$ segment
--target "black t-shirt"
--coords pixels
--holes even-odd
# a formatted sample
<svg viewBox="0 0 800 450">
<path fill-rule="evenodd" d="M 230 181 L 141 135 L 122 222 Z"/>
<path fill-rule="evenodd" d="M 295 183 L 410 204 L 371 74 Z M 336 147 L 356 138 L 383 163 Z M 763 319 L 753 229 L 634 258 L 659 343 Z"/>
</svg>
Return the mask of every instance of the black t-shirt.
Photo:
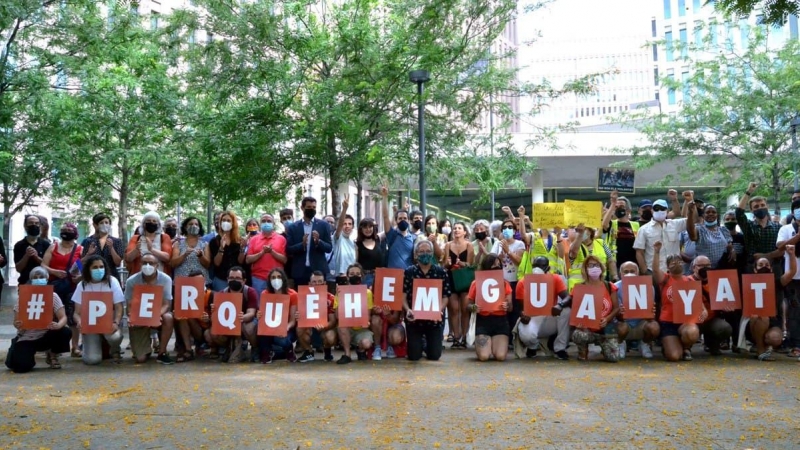
<svg viewBox="0 0 800 450">
<path fill-rule="evenodd" d="M 617 235 L 616 240 L 617 250 L 616 261 L 618 266 L 626 262 L 636 262 L 636 252 L 633 246 L 635 239 L 635 235 L 630 222 L 617 222 Z"/>
<path fill-rule="evenodd" d="M 211 266 L 213 267 L 215 277 L 223 280 L 227 280 L 228 273 L 231 268 L 235 266 L 239 266 L 238 258 L 241 253 L 242 248 L 240 242 L 231 243 L 225 248 L 220 265 L 218 266 L 213 262 L 221 246 L 221 237 L 218 235 L 209 242 L 209 246 L 212 260 Z"/>
<path fill-rule="evenodd" d="M 16 243 L 13 250 L 15 265 L 19 273 L 18 284 L 25 284 L 29 281 L 30 273 L 34 268 L 41 265 L 30 259 L 25 267 L 21 269 L 19 265 L 21 260 L 24 258 L 28 247 L 33 247 L 36 251 L 39 258 L 43 258 L 45 253 L 52 243 L 49 240 L 38 238 L 35 244 L 31 245 L 27 239 L 26 237 Z"/>
</svg>

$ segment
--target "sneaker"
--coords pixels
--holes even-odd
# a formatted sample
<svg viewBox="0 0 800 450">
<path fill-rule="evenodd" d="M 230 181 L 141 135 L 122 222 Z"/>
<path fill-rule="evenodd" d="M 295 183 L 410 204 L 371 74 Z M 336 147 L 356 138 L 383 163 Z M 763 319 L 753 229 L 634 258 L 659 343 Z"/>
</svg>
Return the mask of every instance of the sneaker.
<svg viewBox="0 0 800 450">
<path fill-rule="evenodd" d="M 692 361 L 693 358 L 692 355 L 691 351 L 687 349 L 688 350 L 684 350 L 683 355 L 683 360 L 686 361 Z"/>
<path fill-rule="evenodd" d="M 301 363 L 304 363 L 314 361 L 315 359 L 313 351 L 304 351 L 300 358 L 296 359 Z"/>
<path fill-rule="evenodd" d="M 336 362 L 337 365 L 341 365 L 348 364 L 352 362 L 352 360 L 349 356 L 345 355 L 342 355 L 340 359 Z"/>
<path fill-rule="evenodd" d="M 566 361 L 570 359 L 569 358 L 567 351 L 566 353 L 566 350 L 562 350 L 560 351 L 554 353 L 556 354 L 554 354 L 557 359 Z"/>
<path fill-rule="evenodd" d="M 293 350 L 289 350 L 286 355 L 286 361 L 292 363 L 296 362 L 298 358 Z"/>
<path fill-rule="evenodd" d="M 533 348 L 528 348 L 526 351 L 526 357 L 529 358 L 535 358 L 537 355 L 537 349 Z"/>
<path fill-rule="evenodd" d="M 357 354 L 358 360 L 361 361 L 365 361 L 368 359 L 366 353 L 367 352 L 358 351 Z"/>
<path fill-rule="evenodd" d="M 643 342 L 645 341 L 640 341 L 639 347 L 642 357 L 646 359 L 652 359 L 654 355 L 653 354 L 650 344 Z"/>
<path fill-rule="evenodd" d="M 627 345 L 625 341 L 622 341 L 618 346 L 618 357 L 620 360 L 625 358 L 627 350 Z"/>
<path fill-rule="evenodd" d="M 376 361 L 380 361 L 382 358 L 381 351 L 380 347 L 375 347 L 372 354 L 372 360 Z"/>
<path fill-rule="evenodd" d="M 156 359 L 159 363 L 166 365 L 171 365 L 175 363 L 175 361 L 166 353 L 160 353 Z"/>
<path fill-rule="evenodd" d="M 386 351 L 386 358 L 389 359 L 395 359 L 396 357 L 395 351 L 393 346 L 388 346 L 387 350 Z"/>
<path fill-rule="evenodd" d="M 332 350 L 328 348 L 326 349 L 324 349 L 324 361 L 329 362 L 333 361 L 334 358 L 332 354 Z"/>
</svg>

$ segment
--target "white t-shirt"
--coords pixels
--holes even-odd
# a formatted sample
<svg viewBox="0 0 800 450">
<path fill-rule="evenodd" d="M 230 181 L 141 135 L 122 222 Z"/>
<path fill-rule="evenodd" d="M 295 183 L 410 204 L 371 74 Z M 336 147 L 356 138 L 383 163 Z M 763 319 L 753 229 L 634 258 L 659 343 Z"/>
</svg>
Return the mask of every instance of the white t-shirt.
<svg viewBox="0 0 800 450">
<path fill-rule="evenodd" d="M 111 292 L 112 294 L 113 304 L 123 303 L 125 300 L 124 295 L 119 282 L 115 277 L 110 277 L 109 280 L 110 284 L 105 282 L 97 283 L 89 282 L 91 283 L 86 283 L 82 282 L 78 283 L 72 298 L 74 303 L 80 305 L 82 298 L 82 294 L 84 291 L 89 292 Z"/>
<path fill-rule="evenodd" d="M 667 272 L 666 260 L 667 256 L 674 254 L 680 254 L 680 234 L 686 230 L 686 218 L 672 220 L 668 219 L 662 223 L 652 220 L 640 228 L 638 233 L 634 242 L 633 248 L 639 250 L 644 250 L 645 263 L 648 269 L 652 271 L 652 262 L 654 254 L 654 243 L 660 241 L 662 245 L 659 262 L 663 272 Z"/>
<path fill-rule="evenodd" d="M 513 283 L 517 282 L 517 273 L 518 267 L 505 252 L 500 258 L 502 262 L 503 268 L 504 280 Z M 510 253 L 519 254 L 525 250 L 525 244 L 521 241 L 515 240 L 509 245 L 508 249 Z M 492 248 L 491 252 L 499 255 L 502 251 L 501 245 L 503 241 L 496 241 Z"/>
<path fill-rule="evenodd" d="M 788 224 L 781 227 L 778 233 L 776 245 L 777 245 L 777 242 L 783 242 L 789 240 L 796 235 L 793 224 Z M 789 262 L 788 258 L 789 256 L 785 254 L 784 257 L 784 271 L 787 272 L 789 271 Z M 795 280 L 800 280 L 800 271 L 792 278 Z M 797 260 L 799 266 L 800 264 L 800 257 Z"/>
<path fill-rule="evenodd" d="M 346 275 L 347 268 L 351 265 L 356 262 L 355 245 L 355 241 L 351 238 L 356 234 L 351 232 L 351 236 L 345 236 L 344 232 L 342 232 L 338 239 L 334 239 L 333 246 L 333 255 L 329 269 L 332 275 L 334 276 L 342 274 Z"/>
</svg>

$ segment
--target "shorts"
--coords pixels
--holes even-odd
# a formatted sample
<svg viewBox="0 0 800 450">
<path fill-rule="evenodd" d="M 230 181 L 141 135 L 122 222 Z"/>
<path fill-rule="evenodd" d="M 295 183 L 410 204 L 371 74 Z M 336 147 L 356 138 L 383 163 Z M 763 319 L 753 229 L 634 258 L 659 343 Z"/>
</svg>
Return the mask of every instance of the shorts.
<svg viewBox="0 0 800 450">
<path fill-rule="evenodd" d="M 476 318 L 475 336 L 482 335 L 493 337 L 499 335 L 503 335 L 508 336 L 510 332 L 509 324 L 506 315 L 482 315 L 478 314 Z"/>
<path fill-rule="evenodd" d="M 661 321 L 659 322 L 660 326 L 660 339 L 671 336 L 680 337 L 679 330 L 682 324 L 678 324 L 674 323 Z"/>
<path fill-rule="evenodd" d="M 134 358 L 140 356 L 152 354 L 151 328 L 149 327 L 130 327 L 129 330 L 130 345 Z"/>
<path fill-rule="evenodd" d="M 631 341 L 637 341 L 643 339 L 644 331 L 644 327 L 648 321 L 643 319 L 634 319 L 632 320 L 625 321 L 629 328 L 629 331 L 626 337 L 626 340 Z"/>
<path fill-rule="evenodd" d="M 355 330 L 352 328 L 349 329 L 352 344 L 356 344 L 365 339 L 369 340 L 370 343 L 374 344 L 374 336 L 372 331 L 368 329 L 363 329 Z"/>
</svg>

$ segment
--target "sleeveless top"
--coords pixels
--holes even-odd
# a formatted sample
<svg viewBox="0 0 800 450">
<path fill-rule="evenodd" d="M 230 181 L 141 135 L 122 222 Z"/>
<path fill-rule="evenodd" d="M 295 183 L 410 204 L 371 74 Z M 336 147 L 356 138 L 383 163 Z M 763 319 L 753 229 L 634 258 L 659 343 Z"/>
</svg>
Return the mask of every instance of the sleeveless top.
<svg viewBox="0 0 800 450">
<path fill-rule="evenodd" d="M 50 267 L 55 270 L 62 270 L 68 272 L 71 268 L 67 267 L 72 250 L 64 254 L 59 253 L 60 248 L 60 244 L 55 244 L 56 246 L 51 256 Z M 75 242 L 75 253 L 72 259 L 71 265 L 74 265 L 76 261 L 81 259 L 82 247 Z M 48 281 L 55 281 L 57 278 L 51 275 Z"/>
<path fill-rule="evenodd" d="M 357 262 L 362 266 L 365 271 L 373 271 L 377 268 L 383 266 L 383 252 L 379 241 L 375 240 L 375 246 L 371 249 L 364 246 L 363 242 L 357 243 L 358 253 L 358 258 Z"/>
<path fill-rule="evenodd" d="M 454 253 L 451 249 L 449 252 L 450 262 L 450 266 L 455 265 L 456 260 L 460 260 L 461 265 L 467 265 L 468 251 L 466 245 L 464 250 L 458 254 Z"/>
<path fill-rule="evenodd" d="M 174 276 L 189 276 L 190 273 L 198 270 L 203 273 L 204 278 L 208 279 L 208 274 L 207 270 L 200 262 L 199 258 L 193 250 L 204 249 L 209 244 L 201 239 L 198 239 L 197 244 L 183 262 L 179 266 L 174 269 Z M 181 255 L 189 248 L 186 240 L 181 240 L 177 242 Z"/>
</svg>

